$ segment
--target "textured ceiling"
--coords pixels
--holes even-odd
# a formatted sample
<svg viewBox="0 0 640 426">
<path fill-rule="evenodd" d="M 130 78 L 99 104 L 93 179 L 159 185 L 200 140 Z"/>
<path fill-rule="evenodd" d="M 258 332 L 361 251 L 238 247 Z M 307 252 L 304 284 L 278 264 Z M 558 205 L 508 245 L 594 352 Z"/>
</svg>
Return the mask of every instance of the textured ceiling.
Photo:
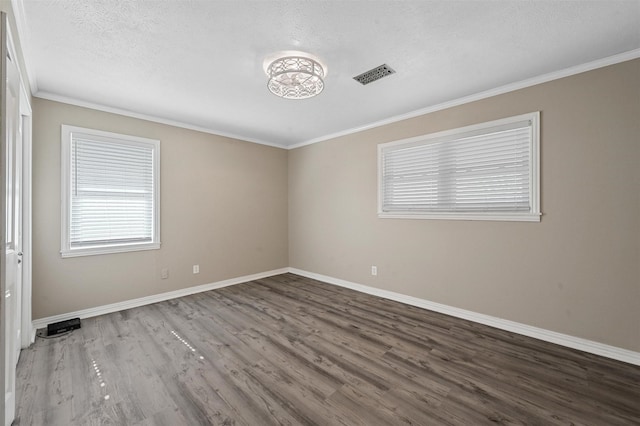
<svg viewBox="0 0 640 426">
<path fill-rule="evenodd" d="M 310 141 L 515 82 L 640 48 L 640 1 L 233 1 L 23 0 L 27 61 L 36 96 L 67 98 L 174 121 L 249 140 L 284 146 Z M 282 50 L 306 51 L 320 58 L 329 67 L 323 94 L 306 100 L 283 100 L 267 91 L 263 62 Z M 365 87 L 354 81 L 352 77 L 385 62 L 397 72 Z"/>
</svg>

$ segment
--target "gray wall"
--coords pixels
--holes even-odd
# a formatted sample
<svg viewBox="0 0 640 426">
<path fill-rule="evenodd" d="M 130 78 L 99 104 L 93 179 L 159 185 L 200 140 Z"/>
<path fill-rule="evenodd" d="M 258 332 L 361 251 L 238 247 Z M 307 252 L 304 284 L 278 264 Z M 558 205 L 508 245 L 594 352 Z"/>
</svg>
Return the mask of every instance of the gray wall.
<svg viewBox="0 0 640 426">
<path fill-rule="evenodd" d="M 33 319 L 49 316 L 276 269 L 288 266 L 287 170 L 287 150 L 270 147 L 103 112 L 35 98 L 33 130 L 33 246 Z M 61 259 L 60 252 L 60 135 L 62 124 L 66 124 L 161 140 L 161 249 L 157 250 Z M 169 279 L 160 279 L 161 268 L 169 268 Z M 192 264 L 200 264 L 200 275 L 192 274 Z"/>
<path fill-rule="evenodd" d="M 640 119 L 640 60 L 634 60 L 339 138 L 289 151 L 289 266 L 326 275 L 636 351 L 640 350 Z M 541 201 L 543 216 L 541 223 L 468 221 L 378 219 L 376 213 L 377 187 L 377 144 L 525 113 L 541 110 Z M 378 277 L 370 276 L 370 266 L 378 265 Z"/>
</svg>

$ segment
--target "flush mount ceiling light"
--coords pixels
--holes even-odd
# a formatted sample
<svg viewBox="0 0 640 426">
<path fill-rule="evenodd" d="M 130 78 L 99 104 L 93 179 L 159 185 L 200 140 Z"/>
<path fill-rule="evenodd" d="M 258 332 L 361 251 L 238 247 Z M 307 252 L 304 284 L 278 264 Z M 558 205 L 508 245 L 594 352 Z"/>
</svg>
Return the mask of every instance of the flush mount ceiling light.
<svg viewBox="0 0 640 426">
<path fill-rule="evenodd" d="M 272 93 L 280 97 L 288 99 L 306 99 L 317 95 L 323 90 L 324 86 L 323 77 L 325 76 L 325 72 L 321 64 L 317 61 L 308 57 L 300 56 L 284 56 L 273 61 L 268 65 L 266 72 L 269 77 L 268 88 Z"/>
</svg>

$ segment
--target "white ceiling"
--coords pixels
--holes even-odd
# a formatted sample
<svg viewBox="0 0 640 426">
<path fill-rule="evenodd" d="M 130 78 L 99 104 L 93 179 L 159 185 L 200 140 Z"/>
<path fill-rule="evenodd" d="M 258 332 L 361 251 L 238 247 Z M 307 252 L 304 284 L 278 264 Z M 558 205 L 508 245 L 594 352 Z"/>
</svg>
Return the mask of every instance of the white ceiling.
<svg viewBox="0 0 640 426">
<path fill-rule="evenodd" d="M 141 114 L 252 141 L 283 146 L 299 144 L 366 127 L 378 122 L 492 89 L 640 48 L 640 1 L 233 1 L 17 0 L 14 4 L 22 3 L 23 17 L 21 28 L 33 92 L 38 96 L 63 99 Z M 283 100 L 267 91 L 263 61 L 284 50 L 306 51 L 320 58 L 328 69 L 324 91 L 315 98 L 304 100 Z M 397 73 L 363 87 L 351 78 L 385 62 Z"/>
</svg>

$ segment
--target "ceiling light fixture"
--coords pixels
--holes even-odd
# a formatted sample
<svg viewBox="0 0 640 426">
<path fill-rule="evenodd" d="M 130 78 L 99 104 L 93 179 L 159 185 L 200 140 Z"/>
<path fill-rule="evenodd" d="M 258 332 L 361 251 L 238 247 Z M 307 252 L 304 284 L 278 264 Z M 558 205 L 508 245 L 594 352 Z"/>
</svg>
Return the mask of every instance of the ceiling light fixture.
<svg viewBox="0 0 640 426">
<path fill-rule="evenodd" d="M 321 64 L 317 61 L 308 57 L 298 56 L 287 56 L 275 60 L 268 65 L 266 72 L 269 77 L 268 88 L 273 94 L 286 99 L 303 99 L 310 98 L 319 94 L 324 88 L 324 84 L 323 79 L 325 72 Z"/>
</svg>

